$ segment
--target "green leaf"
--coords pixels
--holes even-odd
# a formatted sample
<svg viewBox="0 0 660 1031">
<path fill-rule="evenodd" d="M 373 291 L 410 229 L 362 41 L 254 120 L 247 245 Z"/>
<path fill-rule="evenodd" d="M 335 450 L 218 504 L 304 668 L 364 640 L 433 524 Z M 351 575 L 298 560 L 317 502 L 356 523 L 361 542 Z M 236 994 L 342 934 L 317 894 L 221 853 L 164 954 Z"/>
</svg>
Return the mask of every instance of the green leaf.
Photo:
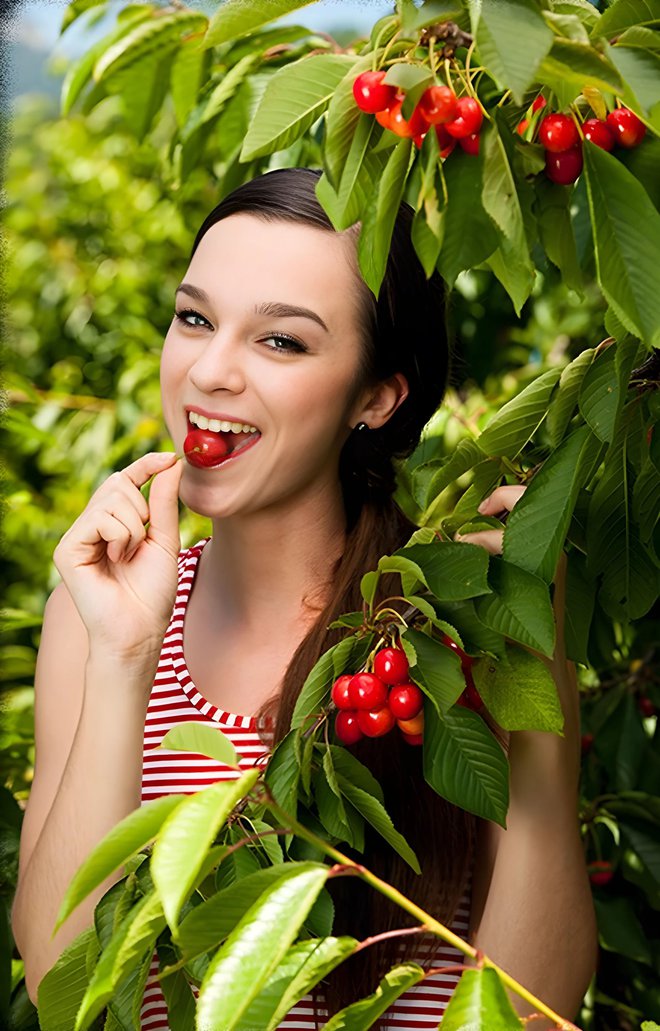
<svg viewBox="0 0 660 1031">
<path fill-rule="evenodd" d="M 581 413 L 595 434 L 603 441 L 612 442 L 625 398 L 629 376 L 635 356 L 636 341 L 629 337 L 616 344 L 611 343 L 596 354 L 583 379 L 578 400 Z"/>
<path fill-rule="evenodd" d="M 206 27 L 208 20 L 205 15 L 193 12 L 178 12 L 149 19 L 131 28 L 118 40 L 106 49 L 95 65 L 93 71 L 93 80 L 98 83 L 110 75 L 115 75 L 119 72 L 149 57 L 160 57 L 166 48 L 174 49 L 179 45 L 183 34 L 197 33 Z"/>
<path fill-rule="evenodd" d="M 219 115 L 227 101 L 232 98 L 242 83 L 254 69 L 259 59 L 258 55 L 251 53 L 243 57 L 227 71 L 193 110 L 182 129 L 180 135 L 182 141 L 187 141 L 203 126 Z"/>
<path fill-rule="evenodd" d="M 150 970 L 152 951 L 148 950 L 144 957 L 132 967 L 122 981 L 115 989 L 113 997 L 107 1002 L 109 1015 L 117 1021 L 117 1031 L 121 1031 L 125 1028 L 132 1029 L 139 1026 L 140 1014 L 144 999 L 144 994 Z M 171 1007 L 170 1009 L 169 1020 L 171 1031 L 188 1031 L 189 1024 L 186 1026 L 176 1022 Z M 191 1001 L 194 1010 L 194 999 L 187 981 L 180 975 L 185 985 L 185 989 Z M 170 1004 L 164 987 L 163 990 Z"/>
<path fill-rule="evenodd" d="M 552 448 L 558 447 L 563 438 L 570 421 L 573 416 L 584 377 L 594 357 L 595 348 L 587 348 L 582 352 L 562 370 L 558 388 L 550 401 L 545 424 Z"/>
<path fill-rule="evenodd" d="M 59 34 L 61 36 L 69 26 L 83 14 L 92 8 L 107 4 L 107 0 L 71 0 L 64 11 L 62 22 L 60 27 Z"/>
<path fill-rule="evenodd" d="M 403 138 L 394 148 L 389 157 L 381 178 L 373 192 L 372 199 L 363 218 L 358 243 L 358 260 L 361 273 L 366 283 L 377 298 L 379 294 L 388 258 L 394 225 L 402 199 L 411 156 L 412 140 Z"/>
<path fill-rule="evenodd" d="M 489 569 L 489 583 L 493 593 L 475 600 L 475 607 L 478 618 L 488 627 L 538 651 L 547 656 L 552 657 L 555 645 L 555 624 L 548 586 L 541 578 L 504 560 L 500 556 L 492 555 Z"/>
<path fill-rule="evenodd" d="M 443 196 L 441 173 L 438 167 L 439 149 L 436 132 L 429 132 L 426 136 L 422 146 L 420 157 L 422 164 L 422 182 L 411 230 L 412 241 L 417 255 L 424 269 L 426 277 L 430 278 L 435 270 L 441 249 L 444 233 L 444 221 L 445 213 Z"/>
<path fill-rule="evenodd" d="M 289 950 L 260 993 L 249 1008 L 243 1019 L 236 1027 L 236 1031 L 254 1031 L 257 1027 L 261 1031 L 274 1031 L 292 1007 L 332 970 L 351 954 L 359 943 L 355 938 L 345 936 L 306 940 L 293 945 Z"/>
<path fill-rule="evenodd" d="M 367 605 L 372 606 L 374 602 L 380 578 L 380 574 L 378 570 L 374 570 L 366 573 L 362 576 L 360 583 L 360 588 L 362 596 Z"/>
<path fill-rule="evenodd" d="M 586 572 L 586 557 L 575 548 L 568 552 L 567 563 L 565 612 L 564 626 L 566 655 L 568 659 L 587 665 L 589 633 L 593 614 L 596 590 L 595 585 Z"/>
<path fill-rule="evenodd" d="M 523 1027 L 523 1021 L 516 1015 L 500 977 L 494 969 L 487 967 L 480 969 L 468 969 L 464 971 L 451 997 L 442 1019 L 443 1031 L 465 1031 L 469 1028 L 488 1028 L 488 1031 L 512 1031 Z"/>
<path fill-rule="evenodd" d="M 75 1022 L 75 1018 L 88 985 L 87 964 L 87 956 L 89 949 L 97 944 L 95 929 L 91 927 L 84 930 L 68 945 L 64 948 L 58 959 L 43 977 L 38 986 L 38 1005 L 39 1027 L 44 1031 L 60 1031 L 64 1028 L 72 1028 Z"/>
<path fill-rule="evenodd" d="M 604 10 L 594 27 L 592 36 L 611 37 L 617 35 L 630 26 L 658 26 L 660 22 L 660 11 L 655 0 L 617 0 Z"/>
<path fill-rule="evenodd" d="M 297 810 L 298 786 L 300 774 L 300 768 L 296 753 L 296 740 L 299 733 L 298 729 L 293 729 L 277 744 L 268 761 L 265 774 L 265 782 L 278 805 L 295 817 Z"/>
<path fill-rule="evenodd" d="M 330 218 L 335 229 L 340 232 L 357 222 L 366 209 L 373 190 L 373 183 L 380 180 L 388 155 L 384 152 L 375 153 L 373 149 L 373 140 L 379 136 L 380 127 L 371 115 L 361 112 L 354 133 L 341 175 L 338 189 L 334 191 L 326 172 L 318 179 L 315 189 L 317 198 Z"/>
<path fill-rule="evenodd" d="M 324 1031 L 362 1031 L 373 1026 L 375 1022 L 403 992 L 423 979 L 425 970 L 416 964 L 409 963 L 396 966 L 386 973 L 375 992 L 371 995 L 337 1012 L 324 1026 Z"/>
<path fill-rule="evenodd" d="M 420 567 L 430 590 L 438 600 L 460 600 L 488 593 L 490 589 L 487 578 L 489 558 L 488 552 L 480 546 L 465 542 L 442 541 L 437 540 L 429 544 L 417 544 L 400 549 L 394 554 L 408 557 Z"/>
<path fill-rule="evenodd" d="M 630 791 L 636 787 L 645 757 L 647 737 L 641 723 L 638 711 L 632 696 L 628 694 L 623 696 L 603 724 L 597 730 L 594 746 L 597 756 L 606 764 L 614 791 Z"/>
<path fill-rule="evenodd" d="M 561 373 L 558 368 L 551 368 L 539 376 L 495 413 L 477 440 L 478 445 L 486 455 L 503 456 L 511 459 L 515 458 L 532 436 L 545 417 L 550 399 Z"/>
<path fill-rule="evenodd" d="M 209 52 L 200 51 L 196 45 L 197 41 L 193 40 L 192 44 L 188 43 L 181 46 L 174 58 L 171 69 L 170 80 L 170 88 L 176 119 L 180 130 L 183 126 L 189 114 L 194 107 L 199 93 L 207 78 Z"/>
<path fill-rule="evenodd" d="M 327 109 L 325 138 L 323 154 L 323 166 L 330 185 L 334 190 L 339 191 L 343 171 L 353 144 L 359 121 L 365 122 L 362 111 L 357 107 L 353 93 L 353 85 L 358 75 L 365 71 L 372 69 L 372 62 L 378 62 L 384 51 L 380 48 L 354 60 L 354 64 L 337 86 Z M 373 116 L 367 116 L 374 123 Z"/>
<path fill-rule="evenodd" d="M 449 287 L 453 287 L 459 272 L 473 268 L 487 259 L 498 247 L 498 236 L 494 226 L 482 203 L 483 156 L 481 147 L 477 156 L 467 154 L 458 147 L 452 154 L 450 160 L 445 161 L 443 167 L 448 197 L 444 222 L 444 236 L 438 264 L 438 269 Z"/>
<path fill-rule="evenodd" d="M 600 450 L 600 444 L 587 425 L 576 429 L 546 460 L 530 481 L 527 488 L 510 513 L 503 533 L 503 555 L 506 560 L 549 582 L 553 580 L 572 517 L 579 490 L 585 485 L 586 474 L 590 471 L 594 452 Z"/>
<path fill-rule="evenodd" d="M 78 869 L 70 883 L 59 910 L 53 934 L 78 904 L 132 856 L 154 840 L 166 820 L 186 799 L 185 795 L 175 794 L 147 802 L 119 822 L 92 851 Z"/>
<path fill-rule="evenodd" d="M 594 903 L 598 925 L 599 941 L 602 948 L 652 966 L 653 960 L 647 937 L 635 913 L 631 900 L 627 898 L 606 898 L 594 897 Z"/>
<path fill-rule="evenodd" d="M 206 853 L 223 824 L 238 802 L 254 787 L 261 773 L 261 769 L 255 768 L 248 771 L 234 781 L 216 783 L 186 798 L 166 819 L 154 847 L 150 868 L 154 883 L 161 899 L 168 924 L 174 930 L 184 900 L 192 889 Z"/>
<path fill-rule="evenodd" d="M 417 662 L 410 670 L 410 678 L 419 685 L 442 713 L 446 713 L 465 689 L 465 682 L 459 657 L 454 650 L 420 631 L 408 629 L 404 639 L 412 643 L 417 654 Z"/>
<path fill-rule="evenodd" d="M 306 679 L 296 703 L 291 720 L 291 728 L 295 729 L 303 725 L 310 714 L 318 712 L 325 698 L 329 693 L 335 680 L 349 669 L 354 670 L 365 660 L 371 644 L 373 634 L 362 638 L 352 636 L 343 639 L 323 654 L 314 666 Z"/>
<path fill-rule="evenodd" d="M 384 804 L 384 796 L 382 788 L 369 769 L 362 763 L 349 751 L 343 747 L 335 745 L 331 745 L 326 749 L 332 760 L 336 773 L 340 775 L 364 791 L 375 797 L 378 801 Z"/>
<path fill-rule="evenodd" d="M 585 140 L 583 148 L 585 172 L 594 237 L 596 264 L 599 282 L 607 300 L 628 330 L 650 346 L 660 346 L 660 216 L 641 184 L 615 157 Z"/>
<path fill-rule="evenodd" d="M 654 53 L 635 47 L 627 47 L 619 44 L 612 46 L 608 46 L 606 51 L 609 58 L 621 74 L 624 84 L 623 99 L 627 106 L 649 119 L 653 107 L 660 101 L 660 57 Z"/>
<path fill-rule="evenodd" d="M 259 994 L 290 948 L 327 878 L 329 868 L 323 864 L 310 864 L 307 870 L 294 869 L 289 873 L 283 873 L 277 883 L 265 891 L 246 913 L 210 962 L 198 995 L 197 1022 L 200 1027 L 211 1027 L 216 1031 L 234 1031 L 240 1024 L 253 1001 Z"/>
<path fill-rule="evenodd" d="M 213 758 L 219 762 L 234 767 L 238 767 L 238 758 L 233 744 L 225 733 L 218 727 L 214 727 L 207 723 L 191 721 L 172 727 L 166 734 L 157 748 L 163 749 L 180 750 L 196 753 Z"/>
<path fill-rule="evenodd" d="M 316 864 L 287 861 L 250 873 L 212 895 L 204 902 L 192 909 L 179 925 L 177 930 L 176 943 L 186 961 L 213 949 L 229 935 L 246 913 L 268 888 L 277 883 L 283 874 L 291 871 L 295 868 L 303 871 L 316 868 Z"/>
<path fill-rule="evenodd" d="M 424 776 L 429 785 L 440 795 L 452 803 L 485 819 L 493 820 L 504 828 L 509 796 L 509 772 L 508 761 L 502 749 L 484 722 L 474 711 L 462 706 L 454 706 L 446 715 L 440 716 L 434 707 L 426 707 L 423 752 Z"/>
<path fill-rule="evenodd" d="M 249 127 L 240 155 L 240 160 L 245 162 L 287 147 L 300 137 L 325 110 L 336 88 L 353 64 L 355 59 L 347 55 L 337 54 L 313 54 L 280 68 L 272 75 Z"/>
<path fill-rule="evenodd" d="M 649 455 L 647 455 L 642 466 L 640 473 L 635 479 L 633 490 L 633 501 L 632 510 L 634 518 L 640 528 L 640 534 L 643 542 L 648 542 L 660 517 L 660 473 Z"/>
<path fill-rule="evenodd" d="M 570 208 L 572 192 L 571 188 L 562 188 L 548 180 L 546 176 L 537 176 L 534 183 L 537 223 L 542 244 L 550 261 L 555 265 L 562 275 L 562 279 L 567 286 L 583 296 L 583 276 L 578 258 L 573 225 L 570 215 Z"/>
<path fill-rule="evenodd" d="M 214 47 L 245 35 L 293 11 L 309 5 L 315 0 L 250 0 L 249 5 L 242 0 L 225 0 L 211 19 L 204 43 L 205 48 Z"/>
<path fill-rule="evenodd" d="M 364 822 L 362 818 L 350 803 L 344 804 L 343 798 L 335 793 L 336 776 L 332 788 L 324 772 L 316 770 L 312 777 L 314 797 L 319 818 L 326 835 L 332 840 L 343 841 L 358 851 L 362 851 L 364 847 Z"/>
<path fill-rule="evenodd" d="M 538 72 L 538 80 L 547 85 L 557 94 L 558 108 L 564 108 L 574 101 L 585 86 L 592 86 L 610 93 L 622 94 L 623 86 L 619 73 L 609 61 L 590 45 L 571 40 L 555 39 L 549 53 L 540 64 Z"/>
<path fill-rule="evenodd" d="M 368 792 L 363 790 L 344 777 L 337 770 L 337 779 L 341 792 L 352 804 L 370 825 L 375 829 L 408 864 L 419 875 L 421 871 L 417 857 L 403 836 L 394 828 L 391 818 L 380 801 Z"/>
<path fill-rule="evenodd" d="M 509 731 L 529 729 L 562 734 L 564 719 L 554 680 L 544 663 L 524 649 L 509 647 L 505 656 L 497 661 L 487 657 L 476 660 L 471 669 L 475 684 L 488 710 L 502 728 Z"/>
<path fill-rule="evenodd" d="M 551 29 L 546 25 L 538 6 L 533 0 L 497 0 L 497 4 L 478 0 L 469 0 L 472 28 L 481 62 L 501 89 L 511 89 L 516 104 L 522 104 L 524 93 L 533 82 L 540 62 L 550 50 L 554 37 Z"/>
<path fill-rule="evenodd" d="M 486 457 L 478 443 L 471 438 L 462 438 L 451 454 L 441 464 L 428 482 L 424 482 L 422 491 L 417 487 L 416 483 L 425 467 L 426 463 L 415 470 L 413 474 L 413 480 L 415 499 L 421 508 L 425 510 L 425 520 L 429 519 L 433 513 L 440 495 L 448 487 L 454 485 L 457 479 Z"/>
</svg>

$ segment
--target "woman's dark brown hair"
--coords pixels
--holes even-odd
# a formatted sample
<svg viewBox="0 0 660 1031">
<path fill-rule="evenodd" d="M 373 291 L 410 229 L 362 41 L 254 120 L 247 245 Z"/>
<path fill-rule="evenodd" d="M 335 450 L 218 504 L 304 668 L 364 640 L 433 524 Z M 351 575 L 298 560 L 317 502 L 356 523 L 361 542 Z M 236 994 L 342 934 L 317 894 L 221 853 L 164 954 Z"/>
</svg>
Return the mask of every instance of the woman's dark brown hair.
<svg viewBox="0 0 660 1031">
<path fill-rule="evenodd" d="M 403 202 L 397 215 L 383 283 L 377 300 L 355 268 L 363 346 L 361 387 L 400 372 L 407 378 L 410 394 L 381 429 L 351 433 L 342 451 L 339 470 L 346 513 L 346 545 L 332 573 L 328 600 L 290 662 L 279 693 L 261 712 L 275 715 L 275 743 L 286 735 L 296 700 L 309 671 L 324 652 L 343 637 L 346 631 L 326 629 L 339 614 L 361 609 L 360 577 L 376 567 L 379 558 L 404 545 L 415 528 L 392 498 L 396 484 L 393 460 L 408 457 L 419 442 L 421 431 L 442 401 L 450 375 L 450 352 L 446 323 L 446 288 L 437 271 L 427 280 L 411 241 L 412 208 Z M 443 922 L 450 923 L 467 882 L 473 858 L 477 818 L 438 796 L 423 779 L 421 749 L 408 746 L 398 732 L 379 739 L 364 738 L 352 750 L 381 783 L 390 816 L 418 855 L 423 873 L 419 876 L 368 826 L 364 854 L 344 850 Z M 316 198 L 315 187 L 321 172 L 303 167 L 273 170 L 243 184 L 223 199 L 205 219 L 194 242 L 191 258 L 205 232 L 218 221 L 234 213 L 249 213 L 266 221 L 290 221 L 333 233 L 335 229 Z M 382 975 L 397 962 L 413 958 L 420 942 L 440 947 L 440 939 L 413 935 L 385 940 L 362 950 L 331 973 L 314 999 L 326 1003 L 330 1013 L 375 990 Z M 341 878 L 328 882 L 335 905 L 334 935 L 349 934 L 359 939 L 414 923 L 403 911 L 355 878 Z M 399 585 L 392 575 L 381 578 L 380 599 L 398 593 Z M 355 239 L 360 224 L 346 231 Z"/>
</svg>

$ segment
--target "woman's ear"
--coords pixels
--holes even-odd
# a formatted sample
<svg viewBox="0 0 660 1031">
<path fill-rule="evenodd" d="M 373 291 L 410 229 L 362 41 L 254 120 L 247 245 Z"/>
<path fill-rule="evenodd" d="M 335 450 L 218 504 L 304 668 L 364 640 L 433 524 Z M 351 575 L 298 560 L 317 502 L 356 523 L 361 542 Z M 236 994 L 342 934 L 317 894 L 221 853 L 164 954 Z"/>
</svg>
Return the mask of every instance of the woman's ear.
<svg viewBox="0 0 660 1031">
<path fill-rule="evenodd" d="M 377 429 L 384 425 L 406 399 L 409 393 L 408 381 L 402 373 L 398 372 L 387 379 L 383 380 L 366 392 L 366 401 L 364 394 L 361 408 L 353 413 L 353 423 L 364 422 L 372 429 Z"/>
</svg>

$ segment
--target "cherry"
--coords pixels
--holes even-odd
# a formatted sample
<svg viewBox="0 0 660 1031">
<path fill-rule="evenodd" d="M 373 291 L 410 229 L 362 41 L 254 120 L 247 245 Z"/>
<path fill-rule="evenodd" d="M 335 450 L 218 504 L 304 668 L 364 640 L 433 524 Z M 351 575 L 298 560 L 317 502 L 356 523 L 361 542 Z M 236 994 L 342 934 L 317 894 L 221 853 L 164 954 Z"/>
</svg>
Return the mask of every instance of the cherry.
<svg viewBox="0 0 660 1031">
<path fill-rule="evenodd" d="M 403 138 L 411 138 L 427 128 L 427 123 L 417 116 L 414 123 L 415 111 L 409 121 L 403 117 L 401 110 L 405 95 L 399 91 L 395 102 L 387 109 L 376 113 L 376 120 L 386 128 Z"/>
<path fill-rule="evenodd" d="M 586 733 L 581 736 L 581 752 L 583 756 L 589 753 L 592 747 L 594 739 L 594 735 L 590 733 Z"/>
<path fill-rule="evenodd" d="M 352 674 L 347 674 L 339 677 L 333 685 L 331 692 L 331 699 L 339 710 L 349 710 L 353 708 L 349 697 L 348 686 L 352 678 Z"/>
<path fill-rule="evenodd" d="M 374 658 L 373 667 L 374 674 L 387 685 L 395 685 L 407 681 L 409 670 L 409 664 L 403 649 L 390 647 L 386 647 L 377 652 Z"/>
<path fill-rule="evenodd" d="M 353 93 L 356 103 L 361 110 L 368 113 L 374 113 L 382 111 L 395 101 L 397 90 L 395 86 L 388 85 L 383 83 L 386 73 L 383 69 L 378 71 L 367 71 L 357 76 L 353 84 Z"/>
<path fill-rule="evenodd" d="M 447 86 L 440 86 L 434 85 L 425 90 L 417 106 L 429 125 L 434 125 L 448 122 L 454 119 L 457 112 L 457 99 L 453 90 Z"/>
<path fill-rule="evenodd" d="M 546 152 L 545 170 L 547 175 L 553 182 L 563 185 L 568 185 L 576 181 L 582 171 L 583 163 L 582 151 L 580 145 L 559 153 Z"/>
<path fill-rule="evenodd" d="M 462 97 L 457 100 L 457 110 L 456 117 L 451 121 L 446 123 L 445 127 L 450 136 L 458 139 L 472 135 L 480 130 L 483 120 L 483 114 L 479 104 L 473 97 Z"/>
<path fill-rule="evenodd" d="M 401 733 L 403 738 L 407 744 L 412 745 L 418 746 L 423 744 L 423 733 L 415 734 L 409 734 L 402 731 Z"/>
<path fill-rule="evenodd" d="M 548 152 L 555 153 L 566 152 L 580 144 L 580 139 L 578 131 L 573 119 L 565 115 L 556 113 L 545 116 L 540 124 L 538 137 L 539 141 Z"/>
<path fill-rule="evenodd" d="M 417 134 L 413 137 L 414 145 L 420 148 L 426 135 L 426 132 Z"/>
<path fill-rule="evenodd" d="M 607 123 L 612 131 L 617 143 L 626 148 L 637 147 L 646 134 L 646 126 L 631 110 L 624 107 L 620 107 L 607 115 Z"/>
<path fill-rule="evenodd" d="M 638 708 L 642 715 L 646 718 L 656 715 L 656 709 L 652 700 L 646 696 L 640 696 L 637 701 Z"/>
<path fill-rule="evenodd" d="M 375 674 L 367 672 L 361 672 L 352 677 L 348 687 L 348 695 L 353 709 L 363 710 L 378 709 L 387 703 L 388 689 L 385 683 Z"/>
<path fill-rule="evenodd" d="M 473 661 L 453 639 L 448 634 L 443 633 L 441 640 L 442 644 L 456 652 L 460 658 L 462 666 L 470 666 Z"/>
<path fill-rule="evenodd" d="M 400 719 L 396 720 L 398 727 L 404 732 L 408 734 L 418 734 L 422 733 L 424 726 L 424 714 L 423 709 L 414 717 L 406 720 Z"/>
<path fill-rule="evenodd" d="M 458 699 L 456 703 L 478 712 L 483 707 L 483 703 L 474 683 L 470 669 L 464 671 L 466 683 L 466 688 Z"/>
<path fill-rule="evenodd" d="M 480 138 L 479 133 L 474 133 L 469 136 L 460 138 L 458 139 L 459 144 L 465 152 L 476 157 L 479 152 L 479 140 Z"/>
<path fill-rule="evenodd" d="M 410 719 L 418 715 L 423 706 L 424 697 L 418 686 L 412 683 L 405 683 L 393 687 L 389 694 L 388 704 L 392 712 L 396 718 L 405 720 Z"/>
<path fill-rule="evenodd" d="M 219 463 L 229 453 L 229 447 L 225 438 L 219 434 L 208 430 L 194 429 L 189 432 L 185 438 L 183 448 L 186 459 L 191 465 L 201 468 L 211 467 Z"/>
<path fill-rule="evenodd" d="M 546 98 L 541 94 L 537 96 L 532 105 L 532 112 L 535 113 L 542 109 L 546 106 Z"/>
<path fill-rule="evenodd" d="M 597 860 L 589 864 L 588 868 L 589 878 L 592 884 L 596 886 L 603 886 L 607 884 L 612 880 L 614 873 L 612 863 L 606 860 Z"/>
<path fill-rule="evenodd" d="M 585 138 L 606 151 L 612 151 L 616 141 L 614 134 L 610 126 L 604 121 L 597 118 L 586 119 L 582 126 L 583 134 Z"/>
<path fill-rule="evenodd" d="M 395 721 L 395 717 L 387 705 L 378 708 L 358 710 L 357 715 L 358 726 L 364 735 L 370 737 L 379 737 L 384 735 L 394 728 Z"/>
<path fill-rule="evenodd" d="M 517 127 L 517 131 L 519 135 L 523 135 L 526 130 L 530 124 L 528 119 L 524 118 L 518 123 Z"/>
<path fill-rule="evenodd" d="M 361 739 L 363 735 L 359 725 L 356 711 L 352 710 L 341 710 L 337 712 L 335 719 L 335 732 L 337 737 L 343 744 L 352 745 Z"/>
<path fill-rule="evenodd" d="M 452 152 L 456 145 L 457 141 L 448 133 L 444 124 L 438 124 L 434 126 L 440 149 L 440 155 L 443 160 Z"/>
</svg>

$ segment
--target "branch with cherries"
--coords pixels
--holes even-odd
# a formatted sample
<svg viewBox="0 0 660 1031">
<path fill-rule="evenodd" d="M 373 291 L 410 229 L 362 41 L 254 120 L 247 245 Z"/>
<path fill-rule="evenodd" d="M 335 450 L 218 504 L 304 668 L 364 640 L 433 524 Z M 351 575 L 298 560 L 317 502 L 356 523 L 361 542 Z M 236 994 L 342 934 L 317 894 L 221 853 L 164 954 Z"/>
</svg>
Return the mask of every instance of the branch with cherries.
<svg viewBox="0 0 660 1031">
<path fill-rule="evenodd" d="M 353 94 L 356 104 L 363 112 L 374 114 L 380 125 L 403 138 L 412 138 L 416 146 L 420 148 L 428 131 L 433 129 L 437 136 L 441 159 L 447 159 L 457 144 L 467 153 L 474 156 L 479 154 L 479 140 L 485 112 L 476 95 L 458 95 L 450 85 L 431 85 L 423 93 L 408 120 L 403 117 L 402 108 L 407 95 L 403 89 L 384 82 L 388 71 L 381 69 L 360 73 L 353 83 Z M 598 90 L 585 88 L 583 96 L 592 98 L 593 109 L 588 117 L 581 119 L 583 113 L 577 105 L 570 107 L 569 113 L 551 112 L 539 116 L 548 103 L 542 93 L 538 95 L 517 127 L 518 134 L 528 142 L 538 142 L 545 149 L 545 173 L 552 182 L 567 186 L 577 180 L 583 168 L 582 143 L 585 138 L 605 150 L 610 151 L 616 146 L 628 149 L 638 146 L 646 134 L 646 127 L 630 109 L 620 106 L 607 113 L 602 97 Z"/>
<path fill-rule="evenodd" d="M 382 737 L 397 727 L 407 745 L 418 746 L 423 745 L 424 715 L 424 695 L 418 686 L 410 680 L 408 658 L 398 638 L 398 628 L 390 623 L 380 644 L 367 659 L 366 668 L 354 674 L 343 674 L 333 684 L 330 697 L 336 709 L 334 729 L 337 738 L 343 745 L 352 746 L 364 737 Z M 471 669 L 474 660 L 445 632 L 440 643 L 458 653 L 466 687 L 455 703 L 479 712 L 485 708 L 473 680 Z M 525 485 L 505 485 L 499 487 L 484 499 L 478 509 L 482 515 L 506 516 L 526 490 Z M 493 554 L 502 554 L 503 530 L 493 529 L 457 536 L 460 540 L 480 545 Z"/>
</svg>

